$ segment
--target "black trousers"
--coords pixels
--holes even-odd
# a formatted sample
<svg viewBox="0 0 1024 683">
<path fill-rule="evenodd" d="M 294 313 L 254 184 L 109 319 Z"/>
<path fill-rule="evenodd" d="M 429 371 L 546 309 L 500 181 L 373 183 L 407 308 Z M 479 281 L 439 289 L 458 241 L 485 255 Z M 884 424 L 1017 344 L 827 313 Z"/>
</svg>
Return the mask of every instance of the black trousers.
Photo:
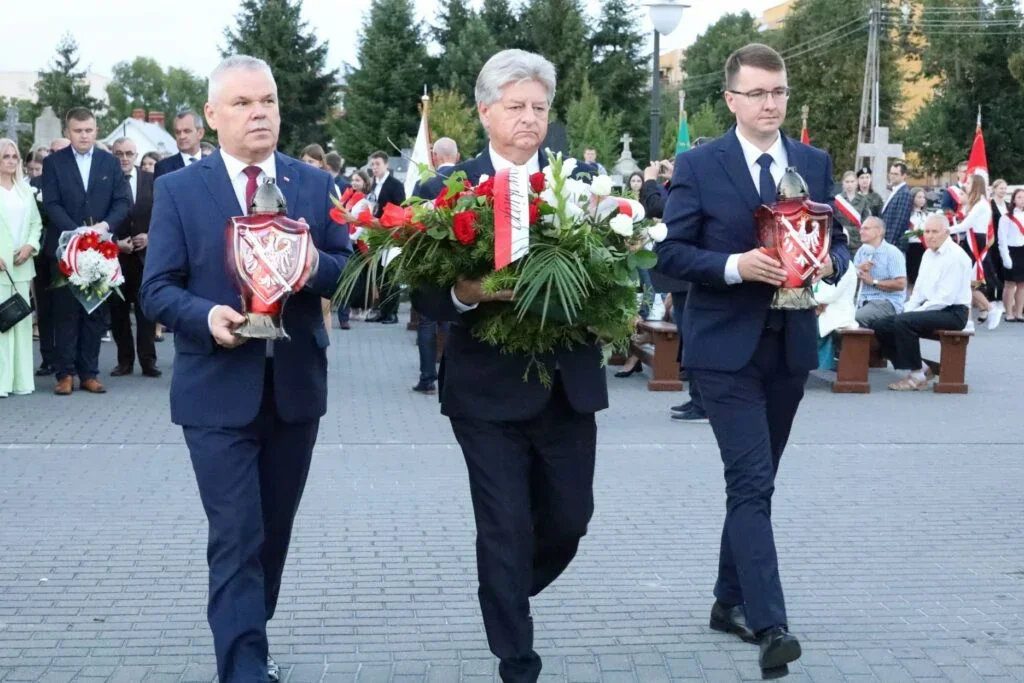
<svg viewBox="0 0 1024 683">
<path fill-rule="evenodd" d="M 155 340 L 155 324 L 147 319 L 137 301 L 144 266 L 135 254 L 128 254 L 121 257 L 120 261 L 125 279 L 121 289 L 124 299 L 114 294 L 109 298 L 112 335 L 117 347 L 118 365 L 130 367 L 134 365 L 137 349 L 140 366 L 145 369 L 155 367 L 157 362 Z M 131 325 L 131 314 L 133 306 L 136 325 L 136 335 L 133 341 Z"/>
<path fill-rule="evenodd" d="M 907 312 L 878 321 L 875 325 L 874 331 L 884 356 L 889 359 L 897 370 L 917 371 L 922 369 L 922 359 L 920 349 L 920 337 L 930 336 L 941 330 L 962 330 L 968 319 L 969 310 L 968 306 L 956 305 L 939 310 Z"/>
<path fill-rule="evenodd" d="M 274 616 L 294 520 L 306 481 L 320 422 L 286 423 L 278 417 L 274 401 L 272 361 L 268 361 L 260 410 L 254 421 L 244 428 L 183 427 L 183 431 L 209 525 L 207 555 L 209 567 L 208 619 L 213 635 L 219 680 L 223 683 L 256 683 L 267 681 L 266 659 L 268 652 L 266 624 Z"/>
<path fill-rule="evenodd" d="M 43 366 L 54 367 L 56 360 L 56 345 L 54 303 L 54 293 L 51 288 L 54 277 L 58 272 L 56 259 L 48 255 L 40 255 L 35 258 L 36 274 L 34 280 L 34 293 L 38 324 L 40 352 Z"/>
<path fill-rule="evenodd" d="M 378 311 L 381 317 L 384 318 L 397 315 L 400 303 L 400 288 L 393 281 L 393 275 L 385 270 L 379 288 L 379 296 Z"/>
<path fill-rule="evenodd" d="M 765 330 L 750 362 L 736 373 L 692 368 L 691 373 L 698 381 L 705 409 L 720 449 L 726 484 L 726 515 L 721 538 L 718 576 L 714 591 L 716 598 L 725 605 L 744 605 L 748 625 L 755 633 L 771 627 L 788 625 L 771 517 L 775 479 L 796 413 L 803 396 L 808 372 L 791 372 L 786 365 L 785 329 L 779 331 Z"/>
<path fill-rule="evenodd" d="M 55 360 L 56 376 L 58 380 L 77 374 L 80 380 L 94 379 L 98 374 L 98 360 L 102 338 L 108 327 L 108 306 L 106 302 L 89 315 L 74 296 L 69 285 L 52 290 L 52 296 L 55 336 Z"/>
<path fill-rule="evenodd" d="M 521 422 L 498 422 L 451 418 L 452 426 L 466 460 L 477 531 L 478 594 L 490 650 L 500 659 L 499 674 L 504 682 L 537 681 L 541 668 L 541 659 L 533 649 L 533 629 L 529 598 L 541 592 L 565 570 L 575 555 L 594 510 L 593 485 L 596 443 L 596 424 L 594 415 L 573 412 L 558 381 L 557 375 L 550 405 L 537 417 Z"/>
</svg>

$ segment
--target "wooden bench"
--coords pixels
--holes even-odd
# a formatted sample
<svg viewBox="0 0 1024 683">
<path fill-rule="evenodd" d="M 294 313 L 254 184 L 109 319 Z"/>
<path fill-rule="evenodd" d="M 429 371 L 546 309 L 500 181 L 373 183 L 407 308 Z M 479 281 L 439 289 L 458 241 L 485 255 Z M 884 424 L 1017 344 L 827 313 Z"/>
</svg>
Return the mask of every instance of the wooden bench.
<svg viewBox="0 0 1024 683">
<path fill-rule="evenodd" d="M 887 367 L 874 334 L 869 328 L 840 329 L 841 345 L 836 379 L 832 385 L 832 392 L 837 393 L 870 393 L 868 374 L 870 368 Z M 968 394 L 968 386 L 965 382 L 966 348 L 973 333 L 958 331 L 939 331 L 936 335 L 922 337 L 938 341 L 941 345 L 939 362 L 923 360 L 938 375 L 938 381 L 934 386 L 935 393 Z"/>
<path fill-rule="evenodd" d="M 640 358 L 641 362 L 651 368 L 651 378 L 648 382 L 648 391 L 682 391 L 683 383 L 679 378 L 679 369 L 678 357 L 680 340 L 675 323 L 655 321 L 641 321 L 638 326 L 638 331 L 649 333 L 653 341 L 645 344 L 631 343 L 631 353 Z"/>
</svg>

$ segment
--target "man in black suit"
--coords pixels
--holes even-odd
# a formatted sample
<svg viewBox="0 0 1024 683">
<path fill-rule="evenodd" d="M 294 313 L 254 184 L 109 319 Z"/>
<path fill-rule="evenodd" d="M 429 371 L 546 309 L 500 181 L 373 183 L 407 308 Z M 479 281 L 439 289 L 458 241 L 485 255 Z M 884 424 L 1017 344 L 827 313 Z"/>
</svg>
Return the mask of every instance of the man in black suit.
<svg viewBox="0 0 1024 683">
<path fill-rule="evenodd" d="M 156 365 L 155 324 L 147 319 L 137 301 L 144 267 L 153 199 L 154 174 L 140 171 L 134 164 L 137 156 L 137 147 L 131 139 L 124 137 L 113 142 L 112 151 L 129 186 L 132 205 L 128 217 L 115 230 L 120 252 L 119 260 L 125 281 L 121 288 L 122 298 L 116 296 L 110 299 L 111 329 L 117 348 L 117 365 L 110 374 L 115 377 L 133 374 L 136 349 L 143 376 L 160 377 L 162 373 Z M 131 324 L 131 310 L 134 303 L 137 336 L 133 342 Z"/>
<path fill-rule="evenodd" d="M 205 133 L 202 118 L 196 113 L 190 110 L 185 110 L 176 114 L 173 124 L 178 153 L 158 161 L 154 170 L 154 180 L 167 173 L 179 170 L 200 160 L 202 156 L 200 144 Z"/>
<path fill-rule="evenodd" d="M 575 555 L 592 514 L 596 437 L 595 413 L 607 407 L 607 389 L 601 349 L 596 340 L 535 358 L 551 374 L 551 386 L 542 385 L 534 372 L 524 381 L 532 359 L 525 354 L 506 353 L 473 337 L 472 328 L 481 307 L 510 305 L 511 291 L 485 294 L 479 281 L 461 279 L 450 288 L 414 291 L 413 305 L 432 319 L 452 321 L 439 373 L 441 412 L 449 418 L 466 460 L 477 529 L 477 558 L 480 602 L 490 650 L 500 659 L 499 672 L 504 682 L 537 681 L 542 660 L 534 650 L 529 598 L 538 594 L 565 570 Z M 540 55 L 507 49 L 493 56 L 484 66 L 475 85 L 478 113 L 491 142 L 480 156 L 457 165 L 452 172 L 464 171 L 475 185 L 484 173 L 492 177 L 497 169 L 521 166 L 531 173 L 542 170 L 547 160 L 539 151 L 547 129 L 548 114 L 555 89 L 555 67 Z M 595 168 L 580 164 L 577 171 L 595 173 Z"/>
<path fill-rule="evenodd" d="M 67 114 L 65 126 L 72 145 L 50 155 L 44 160 L 43 179 L 43 201 L 50 223 L 44 247 L 46 253 L 55 257 L 60 234 L 84 226 L 91 226 L 100 233 L 111 233 L 126 219 L 130 206 L 129 188 L 118 163 L 112 155 L 95 146 L 97 131 L 95 118 L 88 109 L 74 108 Z M 56 395 L 70 395 L 73 389 L 73 375 L 79 375 L 80 388 L 91 393 L 105 393 L 105 387 L 97 380 L 100 343 L 108 325 L 107 306 L 103 304 L 89 315 L 74 297 L 69 286 L 55 289 L 53 296 L 56 342 Z"/>
<path fill-rule="evenodd" d="M 417 342 L 420 364 L 420 378 L 412 390 L 418 393 L 431 395 L 436 393 L 437 367 L 437 339 L 439 330 L 446 335 L 449 325 L 447 321 L 435 321 L 421 311 L 418 311 Z M 443 137 L 434 142 L 431 153 L 436 174 L 420 184 L 418 180 L 413 190 L 413 195 L 426 199 L 433 200 L 440 194 L 447 179 L 460 158 L 457 143 L 451 138 Z"/>
<path fill-rule="evenodd" d="M 54 256 L 41 249 L 34 259 L 36 272 L 33 283 L 33 294 L 37 316 L 41 365 L 35 372 L 35 376 L 47 376 L 55 373 L 55 340 L 52 286 L 54 275 L 58 272 Z M 43 180 L 41 174 L 30 177 L 29 182 L 34 191 L 37 205 L 43 224 L 43 243 L 45 243 L 45 236 L 52 228 L 42 200 Z M 38 152 L 33 154 L 30 164 L 37 164 L 41 171 L 45 156 Z"/>
<path fill-rule="evenodd" d="M 373 178 L 373 186 L 367 196 L 374 207 L 374 216 L 380 218 L 387 204 L 401 205 L 406 200 L 405 186 L 390 174 L 388 167 L 388 155 L 382 151 L 377 151 L 370 155 L 370 167 Z M 380 285 L 378 313 L 367 318 L 367 322 L 379 322 L 385 324 L 394 324 L 398 322 L 397 313 L 399 305 L 399 290 L 392 285 L 387 274 Z"/>
<path fill-rule="evenodd" d="M 768 46 L 752 43 L 731 54 L 726 63 L 726 102 L 736 118 L 736 126 L 722 137 L 677 156 L 664 216 L 668 237 L 657 246 L 658 269 L 666 275 L 691 282 L 683 318 L 685 366 L 697 381 L 723 460 L 727 500 L 710 626 L 760 644 L 760 664 L 764 677 L 782 675 L 801 654 L 800 642 L 789 631 L 770 514 L 776 474 L 811 369 L 817 367 L 817 323 L 814 309 L 782 310 L 771 308 L 774 293 L 787 275 L 780 262 L 759 250 L 754 213 L 761 205 L 775 203 L 778 183 L 790 166 L 805 179 L 811 200 L 824 204 L 832 200 L 832 164 L 828 154 L 781 134 L 789 93 L 786 66 L 781 56 Z M 831 250 L 813 276 L 833 282 L 845 272 L 850 257 L 842 227 L 837 221 L 832 225 Z"/>
</svg>

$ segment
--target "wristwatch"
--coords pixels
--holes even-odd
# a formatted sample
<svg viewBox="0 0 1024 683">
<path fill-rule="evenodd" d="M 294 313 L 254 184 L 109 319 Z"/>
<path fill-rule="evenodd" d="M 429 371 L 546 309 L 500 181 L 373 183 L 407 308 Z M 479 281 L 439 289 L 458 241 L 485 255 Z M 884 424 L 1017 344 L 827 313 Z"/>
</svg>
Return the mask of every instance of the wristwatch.
<svg viewBox="0 0 1024 683">
<path fill-rule="evenodd" d="M 877 287 L 879 283 L 879 282 L 877 278 L 872 280 L 872 286 Z"/>
</svg>

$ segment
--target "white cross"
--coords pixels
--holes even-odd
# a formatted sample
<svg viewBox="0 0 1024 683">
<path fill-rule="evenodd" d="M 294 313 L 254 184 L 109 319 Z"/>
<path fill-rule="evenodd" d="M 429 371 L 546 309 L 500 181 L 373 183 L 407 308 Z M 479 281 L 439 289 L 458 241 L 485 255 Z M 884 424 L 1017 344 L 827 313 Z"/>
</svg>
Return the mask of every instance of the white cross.
<svg viewBox="0 0 1024 683">
<path fill-rule="evenodd" d="M 4 126 L 5 136 L 15 142 L 17 142 L 19 132 L 32 132 L 33 128 L 31 124 L 24 123 L 20 123 L 19 118 L 19 114 L 16 108 L 12 107 L 8 107 L 5 118 L 3 122 Z"/>
<path fill-rule="evenodd" d="M 872 143 L 859 143 L 857 150 L 857 157 L 871 158 L 872 180 L 872 186 L 875 192 L 882 196 L 886 194 L 888 171 L 888 158 L 902 159 L 904 154 L 901 143 L 889 143 L 889 129 L 885 127 L 875 127 Z"/>
<path fill-rule="evenodd" d="M 623 143 L 623 157 L 629 155 L 631 156 L 629 145 L 632 139 L 628 132 L 623 134 L 619 141 Z"/>
</svg>

